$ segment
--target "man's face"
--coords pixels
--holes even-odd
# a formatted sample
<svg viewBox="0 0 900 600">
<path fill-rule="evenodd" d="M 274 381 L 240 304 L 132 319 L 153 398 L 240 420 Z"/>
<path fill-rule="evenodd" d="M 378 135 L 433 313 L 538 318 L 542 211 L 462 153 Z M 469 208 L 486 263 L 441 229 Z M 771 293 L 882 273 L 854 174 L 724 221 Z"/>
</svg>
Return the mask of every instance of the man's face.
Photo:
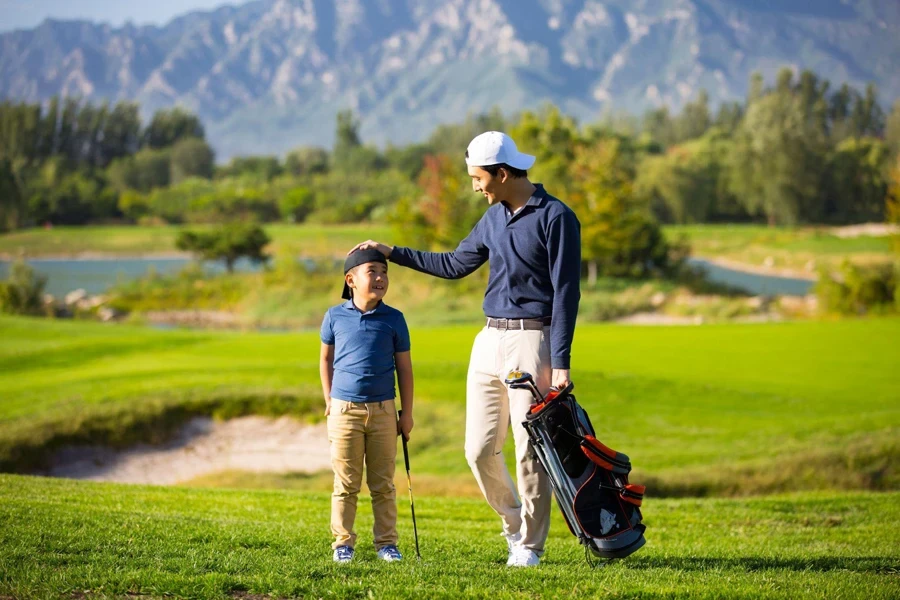
<svg viewBox="0 0 900 600">
<path fill-rule="evenodd" d="M 346 282 L 353 291 L 354 298 L 360 298 L 366 301 L 381 300 L 386 293 L 389 283 L 387 269 L 387 265 L 379 262 L 369 262 L 358 266 L 350 271 L 345 276 Z"/>
<path fill-rule="evenodd" d="M 472 180 L 473 190 L 484 195 L 490 206 L 502 200 L 502 198 L 498 196 L 502 191 L 507 176 L 505 170 L 501 169 L 496 176 L 492 176 L 489 172 L 480 167 L 468 166 L 468 174 Z"/>
</svg>

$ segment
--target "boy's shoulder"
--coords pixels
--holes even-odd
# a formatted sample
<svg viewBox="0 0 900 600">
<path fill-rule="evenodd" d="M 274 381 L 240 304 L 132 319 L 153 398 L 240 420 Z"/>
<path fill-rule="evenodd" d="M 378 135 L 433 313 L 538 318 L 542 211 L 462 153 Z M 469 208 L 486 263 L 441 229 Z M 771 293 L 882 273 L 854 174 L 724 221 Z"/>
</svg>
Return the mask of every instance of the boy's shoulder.
<svg viewBox="0 0 900 600">
<path fill-rule="evenodd" d="M 379 308 L 380 311 L 387 315 L 403 317 L 403 313 L 399 310 L 383 302 Z"/>
</svg>

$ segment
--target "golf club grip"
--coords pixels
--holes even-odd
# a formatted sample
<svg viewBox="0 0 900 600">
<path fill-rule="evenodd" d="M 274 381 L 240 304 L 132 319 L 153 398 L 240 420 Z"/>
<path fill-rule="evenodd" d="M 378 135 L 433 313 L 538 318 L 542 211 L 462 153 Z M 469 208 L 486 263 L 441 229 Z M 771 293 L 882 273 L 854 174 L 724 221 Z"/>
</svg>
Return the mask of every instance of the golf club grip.
<svg viewBox="0 0 900 600">
<path fill-rule="evenodd" d="M 404 457 L 406 471 L 409 473 L 410 469 L 407 441 L 406 437 L 401 430 L 400 436 L 402 440 Z M 398 411 L 398 416 L 402 416 L 402 410 Z"/>
</svg>

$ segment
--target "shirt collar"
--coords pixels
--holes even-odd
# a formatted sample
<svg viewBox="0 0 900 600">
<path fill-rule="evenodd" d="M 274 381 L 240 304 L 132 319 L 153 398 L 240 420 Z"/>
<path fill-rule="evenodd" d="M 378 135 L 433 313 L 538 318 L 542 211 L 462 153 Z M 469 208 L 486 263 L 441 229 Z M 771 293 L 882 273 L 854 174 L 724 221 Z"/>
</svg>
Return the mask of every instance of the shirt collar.
<svg viewBox="0 0 900 600">
<path fill-rule="evenodd" d="M 370 311 L 366 312 L 360 311 L 353 302 L 351 298 L 345 302 L 341 306 L 346 309 L 354 311 L 362 315 L 366 315 L 375 313 L 380 312 L 384 304 L 383 300 L 379 301 L 378 305 Z"/>
<path fill-rule="evenodd" d="M 541 183 L 536 183 L 532 185 L 534 185 L 536 189 L 532 195 L 526 203 L 526 206 L 540 206 L 544 203 L 547 193 Z"/>
<path fill-rule="evenodd" d="M 506 203 L 502 203 L 507 216 L 510 217 L 520 214 L 525 207 L 539 207 L 543 205 L 547 193 L 541 183 L 534 183 L 535 189 L 532 195 L 519 211 L 514 215 Z"/>
</svg>

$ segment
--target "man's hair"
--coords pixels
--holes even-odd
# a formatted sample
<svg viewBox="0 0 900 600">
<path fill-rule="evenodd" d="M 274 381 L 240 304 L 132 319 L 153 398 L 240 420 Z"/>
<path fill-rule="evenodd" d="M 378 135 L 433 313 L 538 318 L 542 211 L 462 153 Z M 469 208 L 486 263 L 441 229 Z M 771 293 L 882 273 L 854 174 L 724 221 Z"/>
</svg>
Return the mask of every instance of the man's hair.
<svg viewBox="0 0 900 600">
<path fill-rule="evenodd" d="M 523 178 L 527 177 L 527 170 L 518 169 L 510 166 L 505 163 L 500 163 L 492 165 L 479 166 L 486 171 L 492 176 L 496 176 L 501 168 L 505 169 L 512 178 Z M 466 150 L 465 156 L 468 160 L 470 154 Z"/>
</svg>

